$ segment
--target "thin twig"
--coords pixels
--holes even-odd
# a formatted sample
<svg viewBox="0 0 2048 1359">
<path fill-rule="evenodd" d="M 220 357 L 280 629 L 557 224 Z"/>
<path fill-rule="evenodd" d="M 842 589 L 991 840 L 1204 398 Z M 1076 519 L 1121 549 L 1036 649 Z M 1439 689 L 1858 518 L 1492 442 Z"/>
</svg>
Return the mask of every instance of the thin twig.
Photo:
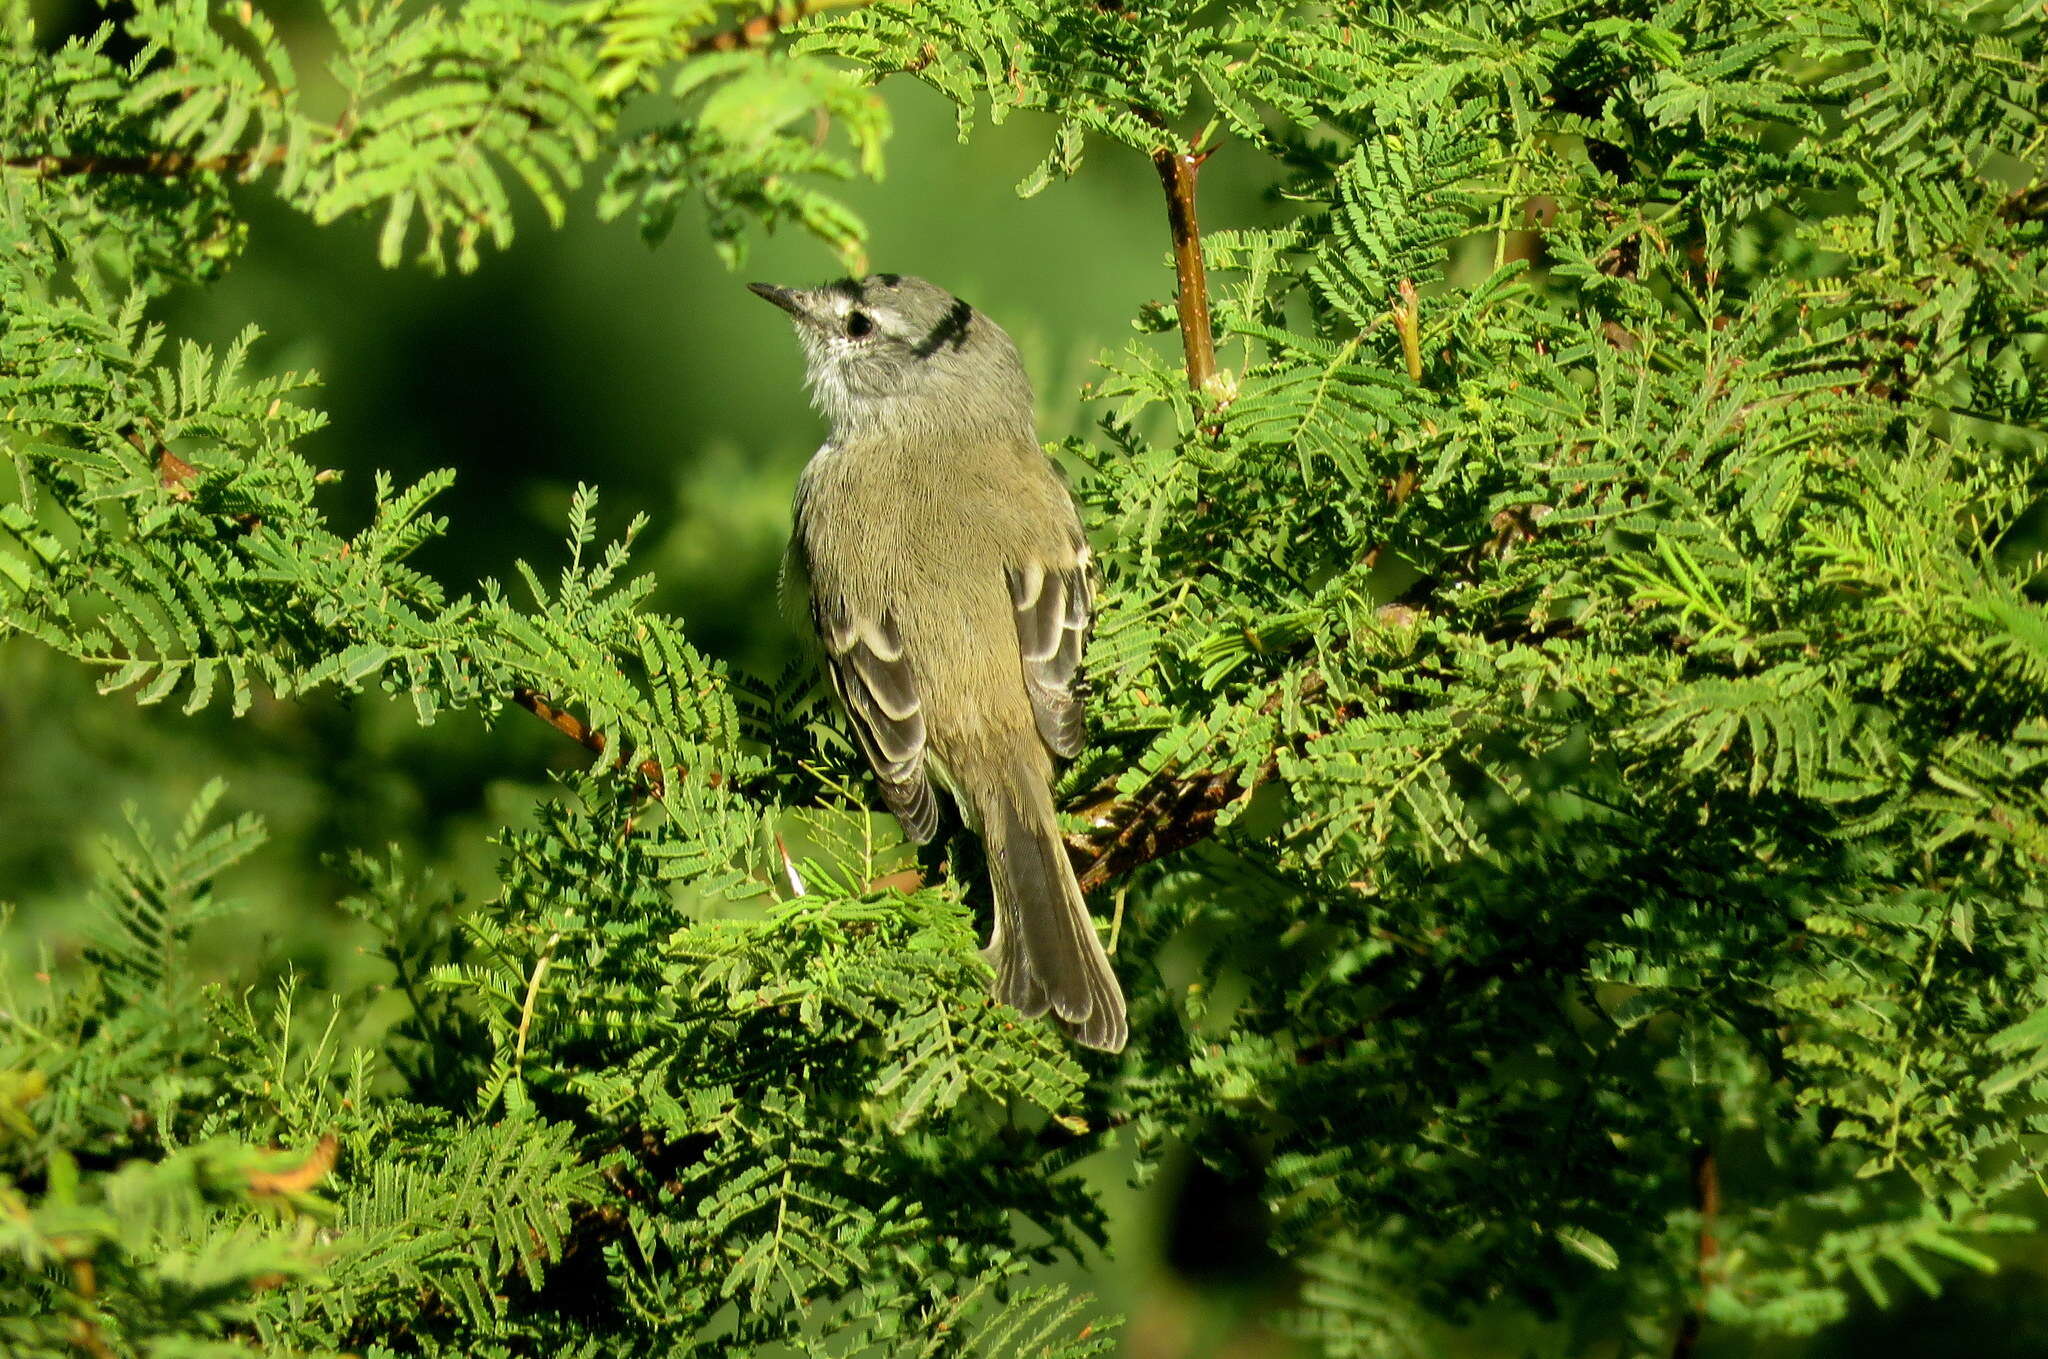
<svg viewBox="0 0 2048 1359">
<path fill-rule="evenodd" d="M 1690 1359 L 1695 1353 L 1705 1320 L 1706 1294 L 1713 1281 L 1713 1265 L 1719 1254 L 1716 1226 L 1721 1200 L 1717 1158 L 1711 1146 L 1701 1146 L 1695 1154 L 1692 1177 L 1700 1223 L 1697 1245 L 1696 1276 L 1698 1295 L 1681 1323 L 1673 1344 L 1672 1359 Z"/>
<path fill-rule="evenodd" d="M 515 1072 L 522 1067 L 542 981 L 551 963 L 553 952 L 561 940 L 561 931 L 554 931 L 549 937 L 534 965 L 527 985 L 517 1028 L 514 1061 Z"/>
<path fill-rule="evenodd" d="M 521 687 L 513 691 L 512 698 L 515 703 L 592 752 L 601 755 L 607 750 L 607 735 L 591 728 L 580 719 L 532 689 Z M 660 798 L 666 787 L 665 772 L 656 760 L 649 758 L 639 762 L 636 769 L 653 797 Z"/>
<path fill-rule="evenodd" d="M 96 1359 L 115 1359 L 114 1351 L 107 1344 L 92 1315 L 80 1314 L 71 1318 L 73 1345 Z M 88 1254 L 71 1258 L 68 1262 L 73 1291 L 80 1299 L 90 1305 L 90 1311 L 95 1315 L 98 1309 L 94 1302 L 97 1293 L 96 1274 L 93 1261 Z"/>
<path fill-rule="evenodd" d="M 1401 342 L 1406 368 L 1412 382 L 1421 383 L 1423 371 L 1419 333 L 1419 299 L 1412 280 L 1404 278 L 1400 284 L 1398 294 L 1391 311 Z"/>
<path fill-rule="evenodd" d="M 1216 368 L 1207 284 L 1196 205 L 1197 178 L 1210 150 L 1191 151 L 1180 148 L 1168 138 L 1152 151 L 1152 159 L 1165 193 L 1177 279 L 1177 308 L 1190 388 L 1199 394 L 1207 393 Z M 1156 119 L 1148 119 L 1164 133 L 1164 125 Z"/>
<path fill-rule="evenodd" d="M 0 161 L 6 168 L 28 170 L 44 177 L 74 175 L 120 175 L 161 178 L 173 178 L 202 173 L 243 173 L 250 169 L 282 164 L 285 153 L 283 147 L 274 147 L 260 153 L 237 152 L 201 157 L 178 151 L 155 151 L 137 154 L 60 153 L 28 153 L 8 156 Z"/>
</svg>

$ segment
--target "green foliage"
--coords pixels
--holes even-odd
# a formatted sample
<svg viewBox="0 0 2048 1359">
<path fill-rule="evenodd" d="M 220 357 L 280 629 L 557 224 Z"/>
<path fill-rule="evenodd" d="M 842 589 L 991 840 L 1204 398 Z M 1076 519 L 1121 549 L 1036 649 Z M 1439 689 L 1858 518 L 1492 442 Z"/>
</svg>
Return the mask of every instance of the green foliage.
<svg viewBox="0 0 2048 1359">
<path fill-rule="evenodd" d="M 391 857 L 351 860 L 388 986 L 231 992 L 199 983 L 192 932 L 229 909 L 214 880 L 261 843 L 253 821 L 213 826 L 214 789 L 168 841 L 139 826 L 89 902 L 100 943 L 0 1005 L 0 1294 L 23 1352 L 206 1353 L 1088 1355 L 1111 1343 L 1092 1307 L 1037 1274 L 1103 1240 L 1103 1212 L 1071 1167 L 1115 1139 L 1150 1173 L 1183 1151 L 1257 1196 L 1295 1294 L 1282 1321 L 1314 1353 L 1398 1355 L 1503 1298 L 1556 1321 L 1563 1352 L 1666 1353 L 1680 1324 L 1793 1336 L 1993 1263 L 1990 1237 L 2034 1233 L 2048 1087 L 2048 627 L 2040 549 L 2048 449 L 2044 18 L 2017 2 L 1080 6 L 1021 0 L 789 8 L 512 1 L 325 9 L 333 90 L 303 86 L 269 19 L 177 0 L 83 41 L 45 51 L 17 20 L 0 64 L 1 625 L 99 672 L 103 690 L 191 711 L 378 686 L 436 722 L 523 702 L 601 748 L 534 818 L 500 832 L 497 891 L 463 904 Z M 1115 868 L 1135 1040 L 1122 1063 L 1087 1059 L 985 999 L 968 871 L 911 884 L 912 855 L 848 780 L 858 760 L 803 676 L 741 677 L 698 651 L 627 567 L 638 524 L 600 551 L 595 492 L 574 498 L 566 566 L 453 592 L 408 560 L 445 527 L 429 508 L 448 474 L 350 499 L 297 450 L 319 423 L 302 378 L 249 373 L 248 347 L 170 346 L 149 310 L 164 289 L 230 268 L 243 232 L 228 182 L 255 181 L 316 221 L 378 215 L 383 259 L 468 263 L 510 237 L 517 188 L 556 219 L 587 168 L 657 236 L 693 192 L 731 253 L 746 222 L 793 223 L 855 260 L 861 227 L 812 180 L 877 172 L 886 116 L 865 83 L 901 72 L 950 97 L 964 135 L 1019 108 L 1051 115 L 1036 193 L 1088 152 L 1261 157 L 1286 220 L 1205 239 L 1220 373 L 1200 387 L 1151 340 L 1111 359 L 1102 441 L 1073 447 L 1106 581 L 1091 661 L 1095 742 L 1070 776 L 1080 840 L 1194 847 Z"/>
<path fill-rule="evenodd" d="M 226 1327 L 249 1323 L 259 1291 L 286 1285 L 302 1288 L 317 1271 L 309 1214 L 326 1206 L 299 1191 L 300 1204 L 265 1206 L 286 1196 L 260 1187 L 281 1176 L 264 1166 L 277 1157 L 230 1143 L 210 1142 L 85 1178 L 68 1154 L 57 1151 L 48 1163 L 46 1192 L 32 1200 L 11 1183 L 0 1182 L 0 1243 L 12 1306 L 0 1326 L 11 1354 L 62 1356 L 85 1350 L 147 1346 L 151 1353 L 195 1355 L 242 1353 L 240 1347 L 212 1341 Z M 279 1223 L 277 1214 L 306 1215 Z"/>
<path fill-rule="evenodd" d="M 323 80 L 309 93 L 276 26 L 261 10 L 178 1 L 142 4 L 121 29 L 142 51 L 124 64 L 106 54 L 111 26 L 50 56 L 39 51 L 19 2 L 10 4 L 8 49 L 0 58 L 0 115 L 16 141 L 41 156 L 156 158 L 145 170 L 200 171 L 201 192 L 105 190 L 85 179 L 43 194 L 52 217 L 99 222 L 107 212 L 145 219 L 150 263 L 177 277 L 217 267 L 237 239 L 221 191 L 221 178 L 269 180 L 283 199 L 322 224 L 363 212 L 380 218 L 379 258 L 474 267 L 482 245 L 506 246 L 513 235 L 516 192 L 524 191 L 558 225 L 585 169 L 616 136 L 629 99 L 660 88 L 660 73 L 760 6 L 700 0 L 578 4 L 472 3 L 455 8 L 323 2 L 321 13 L 333 35 Z M 829 200 L 788 175 L 877 173 L 887 115 L 842 72 L 816 62 L 738 51 L 684 64 L 664 96 L 689 119 L 675 129 L 645 133 L 617 172 L 630 181 L 643 159 L 663 182 L 646 193 L 654 215 L 666 218 L 678 190 L 694 186 L 715 206 L 713 234 L 734 255 L 745 218 L 799 222 L 855 259 L 861 226 Z M 810 118 L 834 119 L 849 143 L 844 155 L 813 142 Z M 135 255 L 135 245 L 107 240 L 109 249 Z"/>
</svg>

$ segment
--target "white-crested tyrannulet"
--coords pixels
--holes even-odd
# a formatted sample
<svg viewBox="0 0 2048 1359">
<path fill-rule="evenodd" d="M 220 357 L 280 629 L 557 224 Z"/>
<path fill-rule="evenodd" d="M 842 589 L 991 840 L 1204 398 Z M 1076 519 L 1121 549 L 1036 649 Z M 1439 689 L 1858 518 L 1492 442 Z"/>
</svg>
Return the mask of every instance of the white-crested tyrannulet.
<svg viewBox="0 0 2048 1359">
<path fill-rule="evenodd" d="M 804 349 L 813 398 L 831 422 L 830 438 L 810 460 L 797 486 L 793 559 L 806 575 L 811 614 L 838 690 L 891 808 L 914 841 L 929 841 L 938 823 L 931 778 L 946 787 L 985 842 L 996 902 L 990 946 L 996 996 L 1032 1018 L 1050 1010 L 1087 1046 L 1120 1051 L 1128 1037 L 1124 1000 L 1063 849 L 1050 793 L 1054 757 L 1077 754 L 1086 737 L 1079 674 L 1094 601 L 1091 559 L 1068 489 L 1037 443 L 1029 382 L 1010 337 L 971 306 L 920 278 L 881 274 L 813 289 L 749 286 L 790 314 Z"/>
</svg>

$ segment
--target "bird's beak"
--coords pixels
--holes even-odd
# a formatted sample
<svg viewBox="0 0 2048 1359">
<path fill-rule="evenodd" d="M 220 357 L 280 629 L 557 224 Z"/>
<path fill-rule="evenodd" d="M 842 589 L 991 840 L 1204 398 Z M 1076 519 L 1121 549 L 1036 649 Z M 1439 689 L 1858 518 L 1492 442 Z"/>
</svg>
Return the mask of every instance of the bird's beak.
<svg viewBox="0 0 2048 1359">
<path fill-rule="evenodd" d="M 797 290 L 764 283 L 754 282 L 747 285 L 750 291 L 770 302 L 797 318 L 802 319 L 805 313 Z"/>
</svg>

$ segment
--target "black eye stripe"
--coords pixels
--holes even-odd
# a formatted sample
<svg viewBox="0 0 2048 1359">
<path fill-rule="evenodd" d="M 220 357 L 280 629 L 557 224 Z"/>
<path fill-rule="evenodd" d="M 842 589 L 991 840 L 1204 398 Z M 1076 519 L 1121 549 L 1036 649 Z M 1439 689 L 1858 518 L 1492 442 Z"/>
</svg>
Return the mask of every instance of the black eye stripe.
<svg viewBox="0 0 2048 1359">
<path fill-rule="evenodd" d="M 957 348 L 965 344 L 974 310 L 967 302 L 956 299 L 951 308 L 924 340 L 914 347 L 913 352 L 920 358 L 929 358 L 944 346 L 951 345 Z"/>
</svg>

